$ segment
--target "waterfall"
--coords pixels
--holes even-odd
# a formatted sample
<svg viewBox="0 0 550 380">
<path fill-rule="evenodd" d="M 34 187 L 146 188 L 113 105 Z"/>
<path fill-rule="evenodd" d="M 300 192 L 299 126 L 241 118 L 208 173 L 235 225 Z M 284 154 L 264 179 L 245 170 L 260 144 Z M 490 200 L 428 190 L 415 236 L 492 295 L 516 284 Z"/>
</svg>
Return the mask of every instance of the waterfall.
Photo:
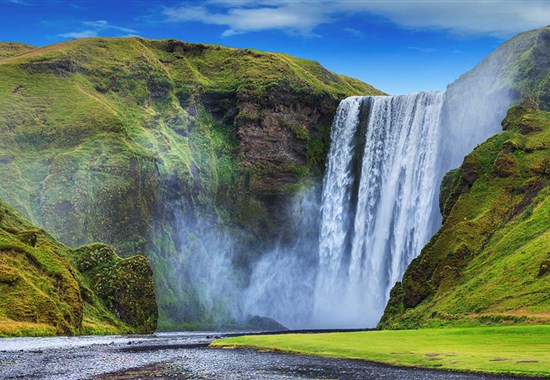
<svg viewBox="0 0 550 380">
<path fill-rule="evenodd" d="M 400 279 L 411 260 L 416 257 L 435 231 L 433 217 L 440 177 L 437 164 L 439 120 L 444 94 L 439 92 L 432 92 L 390 97 L 351 97 L 341 102 L 333 126 L 327 170 L 323 185 L 317 278 L 314 293 L 314 307 L 312 320 L 315 325 L 325 327 L 374 327 L 381 316 L 393 285 Z"/>
</svg>

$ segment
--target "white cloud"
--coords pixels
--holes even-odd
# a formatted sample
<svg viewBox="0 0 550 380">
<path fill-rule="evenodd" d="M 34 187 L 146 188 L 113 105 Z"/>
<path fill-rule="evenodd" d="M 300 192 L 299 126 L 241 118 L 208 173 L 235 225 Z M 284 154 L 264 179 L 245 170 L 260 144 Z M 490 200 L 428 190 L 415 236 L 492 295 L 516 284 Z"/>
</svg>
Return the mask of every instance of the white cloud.
<svg viewBox="0 0 550 380">
<path fill-rule="evenodd" d="M 550 21 L 550 2 L 543 0 L 483 0 L 475 1 L 467 0 L 459 1 L 455 0 L 423 1 L 399 0 L 389 0 L 383 2 L 379 1 L 360 3 L 342 2 L 347 8 L 358 11 L 362 10 L 383 16 L 392 22 L 405 28 L 445 30 L 457 34 L 505 36 L 547 25 Z"/>
<path fill-rule="evenodd" d="M 359 30 L 352 28 L 345 28 L 344 31 L 351 35 L 353 37 L 357 39 L 363 39 L 367 36 L 364 33 Z"/>
<path fill-rule="evenodd" d="M 515 33 L 547 25 L 550 21 L 550 1 L 544 0 L 377 0 L 368 1 L 348 0 L 329 0 L 307 1 L 283 0 L 208 0 L 197 6 L 190 2 L 165 8 L 163 12 L 167 22 L 183 22 L 194 21 L 206 24 L 225 26 L 224 36 L 267 30 L 277 30 L 311 36 L 319 25 L 333 22 L 345 16 L 365 14 L 378 15 L 399 26 L 412 29 L 444 30 L 455 34 L 474 35 L 510 36 Z"/>
<path fill-rule="evenodd" d="M 26 5 L 31 5 L 31 4 L 24 0 L 7 0 L 7 2 L 14 4 L 21 5 L 23 5 L 28 6 Z"/>
<path fill-rule="evenodd" d="M 96 31 L 90 30 L 82 30 L 84 31 L 74 32 L 70 32 L 66 33 L 58 34 L 59 37 L 76 39 L 77 38 L 83 38 L 94 37 L 98 35 Z"/>
<path fill-rule="evenodd" d="M 125 34 L 122 36 L 132 36 L 136 35 L 137 31 L 132 29 L 111 24 L 105 20 L 96 20 L 94 21 L 86 21 L 81 24 L 86 28 L 85 30 L 69 32 L 65 33 L 58 34 L 57 36 L 65 38 L 83 38 L 94 37 L 98 36 L 102 32 L 106 30 L 112 30 L 122 32 Z"/>
<path fill-rule="evenodd" d="M 437 51 L 437 49 L 433 48 L 425 47 L 409 46 L 408 49 L 417 51 L 425 53 L 432 53 Z"/>
<path fill-rule="evenodd" d="M 322 23 L 327 22 L 329 19 L 322 9 L 307 3 L 293 2 L 280 2 L 272 1 L 268 3 L 277 3 L 277 6 L 264 6 L 262 2 L 252 2 L 253 6 L 234 6 L 234 2 L 224 1 L 216 1 L 217 6 L 221 7 L 220 11 L 212 11 L 206 6 L 183 5 L 171 8 L 165 8 L 163 13 L 168 21 L 175 22 L 198 21 L 206 24 L 227 26 L 227 29 L 223 32 L 223 36 L 229 36 L 237 34 L 267 30 L 282 30 L 288 33 L 314 36 L 313 29 Z M 246 2 L 241 1 L 235 4 L 242 5 Z"/>
<path fill-rule="evenodd" d="M 87 21 L 83 23 L 86 26 L 100 30 L 110 29 L 112 30 L 116 30 L 127 33 L 137 33 L 136 30 L 131 29 L 110 24 L 108 21 L 104 20 L 98 20 L 96 21 Z"/>
</svg>

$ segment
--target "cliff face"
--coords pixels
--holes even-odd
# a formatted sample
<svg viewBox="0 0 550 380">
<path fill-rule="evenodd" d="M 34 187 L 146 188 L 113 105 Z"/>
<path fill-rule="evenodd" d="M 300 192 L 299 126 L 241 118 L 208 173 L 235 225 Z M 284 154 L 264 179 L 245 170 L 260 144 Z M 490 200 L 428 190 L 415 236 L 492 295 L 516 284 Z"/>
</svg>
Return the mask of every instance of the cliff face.
<svg viewBox="0 0 550 380">
<path fill-rule="evenodd" d="M 520 34 L 504 43 L 480 62 L 477 66 L 460 77 L 447 88 L 442 114 L 443 132 L 441 136 L 440 148 L 443 153 L 443 160 L 447 165 L 443 173 L 460 165 L 464 156 L 474 149 L 478 143 L 501 131 L 500 123 L 505 116 L 508 108 L 526 97 L 534 98 L 543 110 L 550 110 L 550 26 Z M 457 145 L 455 141 L 462 141 Z"/>
<path fill-rule="evenodd" d="M 465 158 L 462 167 L 449 173 L 443 183 L 440 201 L 444 224 L 406 271 L 402 282 L 394 286 L 379 328 L 411 328 L 454 324 L 505 323 L 548 323 L 550 284 L 547 274 L 550 233 L 550 112 L 541 111 L 531 98 L 510 109 L 502 124 L 504 131 L 481 144 Z"/>
<path fill-rule="evenodd" d="M 85 246 L 75 250 L 66 247 L 44 231 L 20 217 L 12 208 L 0 200 L 0 336 L 64 334 L 68 335 L 87 334 L 150 333 L 156 329 L 157 311 L 151 269 L 147 260 L 143 257 L 134 256 L 123 260 L 110 247 L 102 245 Z"/>
<path fill-rule="evenodd" d="M 0 60 L 0 174 L 4 180 L 0 184 L 0 196 L 31 220 L 49 230 L 64 243 L 73 246 L 99 241 L 113 245 L 122 256 L 144 253 L 154 266 L 161 317 L 166 323 L 197 322 L 206 317 L 186 269 L 200 249 L 195 242 L 206 239 L 205 230 L 230 230 L 237 241 L 239 265 L 244 269 L 259 250 L 287 226 L 286 205 L 293 192 L 306 182 L 322 175 L 332 119 L 339 100 L 350 95 L 382 94 L 377 90 L 359 81 L 331 73 L 316 63 L 281 54 L 185 43 L 173 40 L 151 41 L 138 38 L 114 39 L 91 38 L 33 49 Z"/>
</svg>

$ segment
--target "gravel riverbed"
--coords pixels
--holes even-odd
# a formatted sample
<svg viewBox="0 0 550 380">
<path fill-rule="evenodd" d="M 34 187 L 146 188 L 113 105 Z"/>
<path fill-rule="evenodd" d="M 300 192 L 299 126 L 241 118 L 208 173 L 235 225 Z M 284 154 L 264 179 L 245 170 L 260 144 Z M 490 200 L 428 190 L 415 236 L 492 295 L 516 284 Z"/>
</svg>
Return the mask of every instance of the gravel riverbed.
<svg viewBox="0 0 550 380">
<path fill-rule="evenodd" d="M 214 349 L 207 347 L 213 339 L 228 335 L 221 333 L 205 333 L 186 332 L 182 333 L 160 333 L 149 336 L 69 337 L 35 338 L 10 338 L 0 339 L 0 379 L 200 379 L 399 379 L 454 379 L 518 379 L 518 377 L 509 377 L 396 367 L 357 360 L 334 359 L 269 352 L 260 352 L 249 349 Z"/>
</svg>

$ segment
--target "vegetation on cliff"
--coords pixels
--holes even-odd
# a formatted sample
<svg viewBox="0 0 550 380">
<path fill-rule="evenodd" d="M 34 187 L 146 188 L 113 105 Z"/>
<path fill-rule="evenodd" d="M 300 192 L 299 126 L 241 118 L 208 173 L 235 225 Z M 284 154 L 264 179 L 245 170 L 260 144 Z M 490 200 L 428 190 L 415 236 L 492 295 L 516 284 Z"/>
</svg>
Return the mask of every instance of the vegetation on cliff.
<svg viewBox="0 0 550 380">
<path fill-rule="evenodd" d="M 12 208 L 0 199 L 0 336 L 64 335 L 132 333 L 152 333 L 156 328 L 157 311 L 151 269 L 147 260 L 143 257 L 136 256 L 125 259 L 118 257 L 110 247 L 103 245 L 86 246 L 75 250 L 67 247 L 56 240 L 50 235 L 24 219 Z"/>
<path fill-rule="evenodd" d="M 30 220 L 50 231 L 66 245 L 75 246 L 101 241 L 113 245 L 123 257 L 144 252 L 154 265 L 161 319 L 165 327 L 175 323 L 200 321 L 207 317 L 186 270 L 189 260 L 207 250 L 201 247 L 205 231 L 228 229 L 240 242 L 236 260 L 244 270 L 252 257 L 284 228 L 289 228 L 285 207 L 293 192 L 311 178 L 322 175 L 333 116 L 340 99 L 350 95 L 382 94 L 363 82 L 329 72 L 317 63 L 280 54 L 168 40 L 155 41 L 138 38 L 89 38 L 29 50 L 23 47 L 0 58 L 0 177 L 0 196 Z"/>
<path fill-rule="evenodd" d="M 458 108 L 459 102 L 465 102 L 475 110 L 476 106 L 470 98 L 478 102 L 482 102 L 484 107 L 490 109 L 495 102 L 500 106 L 504 104 L 501 98 L 508 98 L 515 102 L 529 96 L 535 99 L 543 110 L 550 110 L 550 26 L 519 34 L 502 44 L 471 70 L 464 74 L 448 88 L 447 95 L 450 107 Z M 507 106 L 500 111 L 506 112 Z M 487 117 L 485 114 L 481 120 Z"/>
<path fill-rule="evenodd" d="M 548 266 L 550 239 L 550 112 L 540 111 L 535 101 L 529 98 L 521 104 L 511 108 L 502 123 L 504 131 L 481 144 L 465 158 L 461 167 L 449 173 L 443 182 L 440 203 L 444 221 L 443 226 L 411 264 L 401 281 L 393 289 L 379 328 L 411 328 L 447 325 L 461 325 L 495 323 L 548 323 L 550 319 L 550 279 L 548 275 Z"/>
</svg>

